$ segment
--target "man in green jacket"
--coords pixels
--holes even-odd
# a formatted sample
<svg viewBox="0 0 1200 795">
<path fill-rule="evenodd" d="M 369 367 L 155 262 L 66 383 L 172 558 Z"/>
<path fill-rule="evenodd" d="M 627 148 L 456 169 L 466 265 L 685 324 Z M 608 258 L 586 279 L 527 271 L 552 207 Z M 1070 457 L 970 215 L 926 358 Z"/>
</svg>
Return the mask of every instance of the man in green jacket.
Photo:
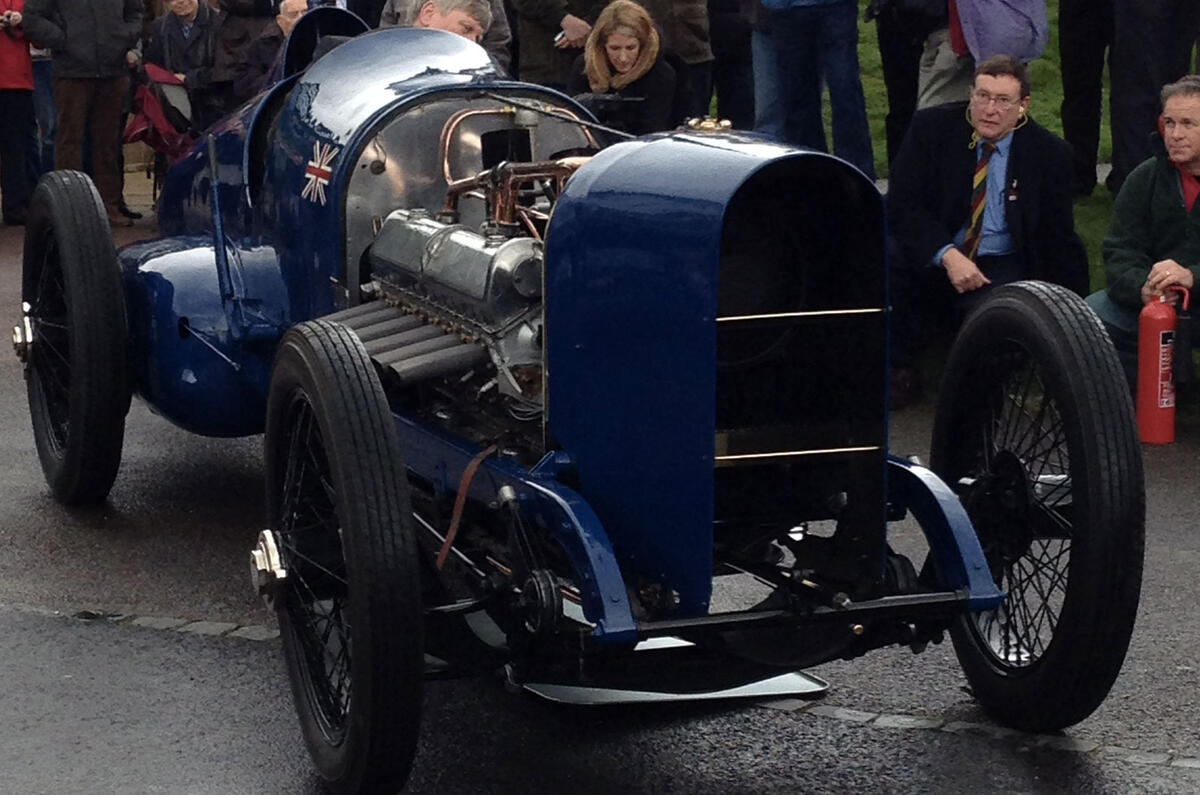
<svg viewBox="0 0 1200 795">
<path fill-rule="evenodd" d="M 1136 386 L 1138 317 L 1143 305 L 1164 295 L 1169 303 L 1177 303 L 1178 294 L 1166 289 L 1174 284 L 1192 291 L 1200 281 L 1200 117 L 1200 75 L 1190 75 L 1162 88 L 1161 144 L 1157 153 L 1137 166 L 1126 179 L 1116 199 L 1112 225 L 1102 247 L 1108 287 L 1089 296 L 1087 300 L 1103 322 L 1119 354 L 1131 387 Z M 1193 329 L 1194 342 L 1200 342 L 1200 324 Z"/>
</svg>

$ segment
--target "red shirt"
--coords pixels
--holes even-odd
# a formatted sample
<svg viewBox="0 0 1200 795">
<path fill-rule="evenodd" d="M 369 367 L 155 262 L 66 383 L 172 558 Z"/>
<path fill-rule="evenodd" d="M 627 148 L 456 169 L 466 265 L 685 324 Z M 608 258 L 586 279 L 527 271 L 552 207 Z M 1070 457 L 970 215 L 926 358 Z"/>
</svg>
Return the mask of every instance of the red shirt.
<svg viewBox="0 0 1200 795">
<path fill-rule="evenodd" d="M 1190 214 L 1198 197 L 1200 197 L 1200 179 L 1187 171 L 1181 166 L 1177 164 L 1172 164 L 1175 165 L 1180 174 L 1181 184 L 1185 208 Z"/>
<path fill-rule="evenodd" d="M 948 0 L 948 17 L 949 39 L 951 46 L 953 52 L 960 58 L 969 54 L 969 50 L 966 42 L 956 4 L 956 0 Z"/>
<path fill-rule="evenodd" d="M 29 41 L 24 37 L 23 24 L 15 27 L 7 27 L 0 29 L 0 90 L 33 90 L 32 62 L 29 51 Z M 24 0 L 0 0 L 0 13 L 11 10 L 23 13 Z"/>
</svg>

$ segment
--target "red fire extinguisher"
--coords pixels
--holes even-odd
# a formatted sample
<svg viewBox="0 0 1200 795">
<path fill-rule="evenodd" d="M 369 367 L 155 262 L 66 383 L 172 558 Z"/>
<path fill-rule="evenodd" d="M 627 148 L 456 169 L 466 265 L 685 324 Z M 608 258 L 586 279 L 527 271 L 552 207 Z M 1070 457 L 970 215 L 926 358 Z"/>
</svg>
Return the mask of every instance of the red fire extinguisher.
<svg viewBox="0 0 1200 795">
<path fill-rule="evenodd" d="M 1182 293 L 1180 316 L 1167 302 L 1165 294 L 1156 301 L 1151 301 L 1144 306 L 1139 317 L 1138 368 L 1136 412 L 1139 435 L 1142 442 L 1148 444 L 1170 444 L 1175 438 L 1175 378 L 1176 341 L 1180 334 L 1179 323 L 1181 316 L 1186 317 L 1189 301 L 1188 290 L 1173 284 L 1166 289 Z M 1190 350 L 1187 350 L 1188 362 L 1179 364 L 1190 367 Z M 1190 344 L 1190 328 L 1186 333 Z"/>
</svg>

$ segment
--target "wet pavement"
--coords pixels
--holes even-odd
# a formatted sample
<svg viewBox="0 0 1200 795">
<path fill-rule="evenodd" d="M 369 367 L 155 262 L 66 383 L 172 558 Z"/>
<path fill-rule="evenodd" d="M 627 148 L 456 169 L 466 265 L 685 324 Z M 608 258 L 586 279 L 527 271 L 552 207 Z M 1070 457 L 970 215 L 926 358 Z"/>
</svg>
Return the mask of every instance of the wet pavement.
<svg viewBox="0 0 1200 795">
<path fill-rule="evenodd" d="M 0 551 L 0 715 L 0 793 L 306 793 L 319 791 L 300 741 L 272 618 L 254 598 L 248 583 L 246 555 L 262 522 L 261 439 L 206 440 L 175 429 L 135 400 L 128 422 L 123 466 L 108 504 L 98 509 L 67 510 L 50 500 L 34 453 L 20 368 L 14 357 L 0 357 Z M 586 709 L 561 707 L 508 692 L 494 679 L 436 683 L 427 688 L 421 748 L 409 790 L 429 793 L 796 792 L 1200 792 L 1200 723 L 1195 719 L 1200 680 L 1198 453 L 1200 422 L 1188 419 L 1173 446 L 1146 449 L 1148 510 L 1146 571 L 1139 620 L 1123 672 L 1107 702 L 1092 717 L 1058 736 L 1006 733 L 981 714 L 968 693 L 948 642 L 915 656 L 906 649 L 882 650 L 860 660 L 827 664 L 815 670 L 834 685 L 820 701 Z M 0 320 L 18 318 L 21 237 L 17 229 L 0 227 Z M 893 416 L 892 451 L 926 457 L 931 408 L 927 401 Z M 133 208 L 149 211 L 149 182 L 132 180 L 126 196 Z M 117 231 L 122 243 L 153 233 L 150 214 L 132 229 Z M 897 527 L 898 543 L 916 543 L 912 526 Z"/>
</svg>

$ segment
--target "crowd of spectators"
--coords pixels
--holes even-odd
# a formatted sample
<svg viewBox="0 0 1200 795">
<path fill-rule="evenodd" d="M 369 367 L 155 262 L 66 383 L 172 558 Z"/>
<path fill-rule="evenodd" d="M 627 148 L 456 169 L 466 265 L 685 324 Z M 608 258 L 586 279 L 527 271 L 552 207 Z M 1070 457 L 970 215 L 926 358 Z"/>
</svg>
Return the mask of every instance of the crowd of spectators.
<svg viewBox="0 0 1200 795">
<path fill-rule="evenodd" d="M 824 116 L 831 118 L 832 152 L 874 179 L 874 160 L 857 52 L 861 0 L 566 0 L 0 0 L 0 186 L 5 224 L 23 224 L 30 191 L 40 174 L 53 167 L 88 170 L 114 226 L 131 223 L 122 195 L 121 135 L 135 84 L 154 71 L 186 91 L 188 132 L 197 133 L 262 90 L 278 73 L 279 54 L 290 29 L 312 5 L 340 4 L 374 27 L 407 26 L 445 30 L 482 44 L 500 73 L 581 96 L 606 123 L 636 134 L 671 128 L 687 117 L 707 115 L 715 96 L 719 116 L 790 144 L 828 152 Z M 1136 307 L 1172 284 L 1194 285 L 1200 266 L 1191 248 L 1147 243 L 1130 255 L 1131 237 L 1160 237 L 1157 221 L 1141 204 L 1170 206 L 1177 187 L 1188 213 L 1200 190 L 1200 89 L 1184 80 L 1200 28 L 1200 4 L 1194 0 L 1059 0 L 1059 29 L 1063 84 L 1063 142 L 1028 117 L 1029 82 L 1026 64 L 1042 55 L 1049 32 L 1045 0 L 869 0 L 864 19 L 875 22 L 887 97 L 886 146 L 891 175 L 889 245 L 898 338 L 892 397 L 901 403 L 913 389 L 907 360 L 933 316 L 961 317 L 992 286 L 1032 275 L 1087 292 L 1087 258 L 1073 228 L 1071 197 L 1095 190 L 1104 67 L 1109 66 L 1113 163 L 1106 187 L 1116 195 L 1131 176 L 1135 186 L 1117 199 L 1118 214 L 1105 254 L 1112 285 L 1091 299 L 1116 337 L 1127 331 Z M 1191 228 L 1185 218 L 1171 221 L 1169 238 Z"/>
<path fill-rule="evenodd" d="M 288 26 L 311 4 L 330 3 L 346 6 L 372 26 L 406 25 L 450 30 L 482 43 L 500 69 L 519 79 L 577 93 L 585 54 L 604 0 L 114 0 L 2 0 L 0 100 L 10 111 L 0 149 L 28 140 L 25 178 L 9 173 L 5 218 L 19 222 L 23 200 L 39 174 L 61 159 L 62 167 L 90 163 L 102 195 L 115 217 L 125 208 L 107 165 L 118 157 L 90 158 L 92 145 L 107 154 L 129 108 L 130 82 L 140 63 L 153 63 L 177 75 L 190 96 L 193 128 L 200 130 L 254 94 L 267 78 Z M 644 79 L 611 81 L 608 93 L 641 99 L 656 128 L 708 113 L 715 90 L 717 113 L 740 129 L 753 128 L 792 144 L 827 150 L 822 95 L 828 90 L 833 152 L 873 177 L 874 161 L 857 56 L 859 0 L 641 0 L 657 34 L 654 98 L 645 97 Z M 1200 20 L 1200 3 L 1182 0 L 1060 0 L 1060 32 L 1064 83 L 1063 126 L 1073 152 L 1075 192 L 1087 193 L 1094 187 L 1102 73 L 1106 51 L 1111 69 L 1114 156 L 1108 187 L 1115 192 L 1130 169 L 1150 154 L 1147 141 L 1157 115 L 1157 88 L 1183 75 Z M 889 163 L 896 157 L 914 110 L 965 99 L 977 61 L 1001 52 L 1027 62 L 1041 55 L 1048 30 L 1044 0 L 869 0 L 865 18 L 876 23 L 888 103 L 886 147 Z M 661 90 L 668 69 L 675 82 L 670 92 Z M 1114 25 L 1124 31 L 1120 41 L 1113 38 Z M 0 161 L 16 157 L 0 150 Z"/>
</svg>

